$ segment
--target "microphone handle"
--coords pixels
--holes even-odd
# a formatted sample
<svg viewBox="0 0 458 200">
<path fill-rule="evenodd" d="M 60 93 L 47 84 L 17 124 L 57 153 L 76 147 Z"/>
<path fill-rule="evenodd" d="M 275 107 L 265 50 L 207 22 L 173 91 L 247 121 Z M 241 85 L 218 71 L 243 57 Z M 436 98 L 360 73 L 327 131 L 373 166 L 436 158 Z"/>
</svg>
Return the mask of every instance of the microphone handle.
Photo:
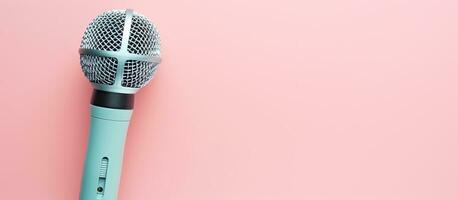
<svg viewBox="0 0 458 200">
<path fill-rule="evenodd" d="M 129 123 L 133 109 L 114 109 L 91 105 L 91 121 L 90 126 L 89 141 L 87 149 L 79 200 L 116 200 L 120 181 L 125 141 Z"/>
</svg>

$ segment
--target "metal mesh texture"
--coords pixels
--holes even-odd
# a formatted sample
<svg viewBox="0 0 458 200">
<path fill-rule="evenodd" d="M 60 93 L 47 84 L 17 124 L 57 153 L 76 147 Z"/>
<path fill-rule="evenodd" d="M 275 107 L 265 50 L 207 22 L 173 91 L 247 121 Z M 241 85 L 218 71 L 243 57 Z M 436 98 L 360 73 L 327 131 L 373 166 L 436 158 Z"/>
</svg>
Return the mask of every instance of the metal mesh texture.
<svg viewBox="0 0 458 200">
<path fill-rule="evenodd" d="M 124 27 L 126 16 L 126 10 L 114 10 L 105 12 L 98 16 L 90 23 L 85 32 L 82 40 L 80 48 L 107 51 L 117 51 L 121 53 L 128 53 L 141 55 L 150 57 L 155 56 L 160 56 L 160 41 L 159 34 L 154 25 L 148 18 L 138 13 L 133 13 L 131 26 L 129 35 L 129 39 L 127 43 L 127 51 L 121 50 Z M 91 55 L 81 55 L 80 60 L 83 72 L 90 81 L 97 84 L 116 85 L 116 75 L 118 64 L 117 58 L 95 56 Z M 124 63 L 119 63 L 119 67 L 124 67 L 120 86 L 130 88 L 140 88 L 146 85 L 152 78 L 156 70 L 157 63 L 135 60 L 128 60 Z"/>
<path fill-rule="evenodd" d="M 152 78 L 156 70 L 157 65 L 151 62 L 143 61 L 131 60 L 127 60 L 125 64 L 122 83 L 122 86 L 127 87 L 136 88 L 140 88 L 146 85 Z"/>
<path fill-rule="evenodd" d="M 89 80 L 89 81 L 94 83 L 101 84 L 113 85 L 115 81 L 116 71 L 118 62 L 116 58 L 107 57 L 103 57 L 88 55 L 81 55 L 80 59 L 80 63 L 83 71 L 85 75 Z"/>
<path fill-rule="evenodd" d="M 128 52 L 131 53 L 150 56 L 159 56 L 160 52 L 160 40 L 158 32 L 155 27 L 148 18 L 140 14 L 137 13 L 133 15 L 128 45 Z"/>
<path fill-rule="evenodd" d="M 124 26 L 126 15 L 124 10 L 114 10 L 105 12 L 98 16 L 90 23 L 85 32 L 80 46 L 81 48 L 98 50 L 111 51 L 119 51 L 121 47 L 122 38 Z"/>
</svg>

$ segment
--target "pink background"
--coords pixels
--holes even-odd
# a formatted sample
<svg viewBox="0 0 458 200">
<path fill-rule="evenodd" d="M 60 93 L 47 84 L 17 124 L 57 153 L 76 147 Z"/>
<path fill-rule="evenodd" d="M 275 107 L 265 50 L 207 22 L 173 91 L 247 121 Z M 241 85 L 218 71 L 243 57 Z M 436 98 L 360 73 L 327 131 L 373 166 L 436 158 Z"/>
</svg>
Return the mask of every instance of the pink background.
<svg viewBox="0 0 458 200">
<path fill-rule="evenodd" d="M 383 1 L 343 0 L 323 0 L 319 1 L 287 0 L 278 1 L 246 0 L 218 1 L 213 0 L 161 1 L 50 1 L 5 0 L 0 2 L 0 40 L 1 70 L 0 83 L 2 87 L 0 121 L 0 200 L 68 200 L 77 199 L 87 138 L 91 86 L 81 72 L 77 50 L 85 27 L 96 14 L 115 8 L 133 8 L 150 17 L 161 31 L 163 63 L 151 84 L 139 92 L 127 142 L 120 200 L 425 200 L 458 200 L 458 22 L 458 2 L 454 0 L 389 0 Z"/>
</svg>

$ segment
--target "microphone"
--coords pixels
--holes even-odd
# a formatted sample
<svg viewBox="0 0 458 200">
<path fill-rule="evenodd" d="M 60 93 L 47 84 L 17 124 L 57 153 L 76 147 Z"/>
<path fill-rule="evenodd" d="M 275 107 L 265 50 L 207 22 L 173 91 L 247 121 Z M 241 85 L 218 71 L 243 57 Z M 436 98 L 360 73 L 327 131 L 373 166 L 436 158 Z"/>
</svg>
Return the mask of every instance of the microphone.
<svg viewBox="0 0 458 200">
<path fill-rule="evenodd" d="M 89 140 L 86 155 L 79 199 L 84 200 L 116 200 L 120 181 L 124 147 L 128 127 L 133 110 L 135 93 L 152 79 L 160 62 L 160 38 L 155 26 L 148 18 L 132 10 L 113 10 L 102 13 L 90 22 L 83 36 L 79 51 L 82 70 L 94 88 L 90 105 L 91 113 L 90 119 Z"/>
</svg>

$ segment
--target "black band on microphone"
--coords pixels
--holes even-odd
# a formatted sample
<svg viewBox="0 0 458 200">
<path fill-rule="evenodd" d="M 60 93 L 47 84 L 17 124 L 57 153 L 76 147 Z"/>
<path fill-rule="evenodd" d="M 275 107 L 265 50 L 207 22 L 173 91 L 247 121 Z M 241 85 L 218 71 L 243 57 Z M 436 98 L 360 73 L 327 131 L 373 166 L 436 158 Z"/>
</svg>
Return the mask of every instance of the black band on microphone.
<svg viewBox="0 0 458 200">
<path fill-rule="evenodd" d="M 134 94 L 126 94 L 110 92 L 100 90 L 96 90 L 94 89 L 92 96 L 91 103 L 92 105 L 109 108 L 118 109 L 133 109 L 134 105 Z"/>
</svg>

